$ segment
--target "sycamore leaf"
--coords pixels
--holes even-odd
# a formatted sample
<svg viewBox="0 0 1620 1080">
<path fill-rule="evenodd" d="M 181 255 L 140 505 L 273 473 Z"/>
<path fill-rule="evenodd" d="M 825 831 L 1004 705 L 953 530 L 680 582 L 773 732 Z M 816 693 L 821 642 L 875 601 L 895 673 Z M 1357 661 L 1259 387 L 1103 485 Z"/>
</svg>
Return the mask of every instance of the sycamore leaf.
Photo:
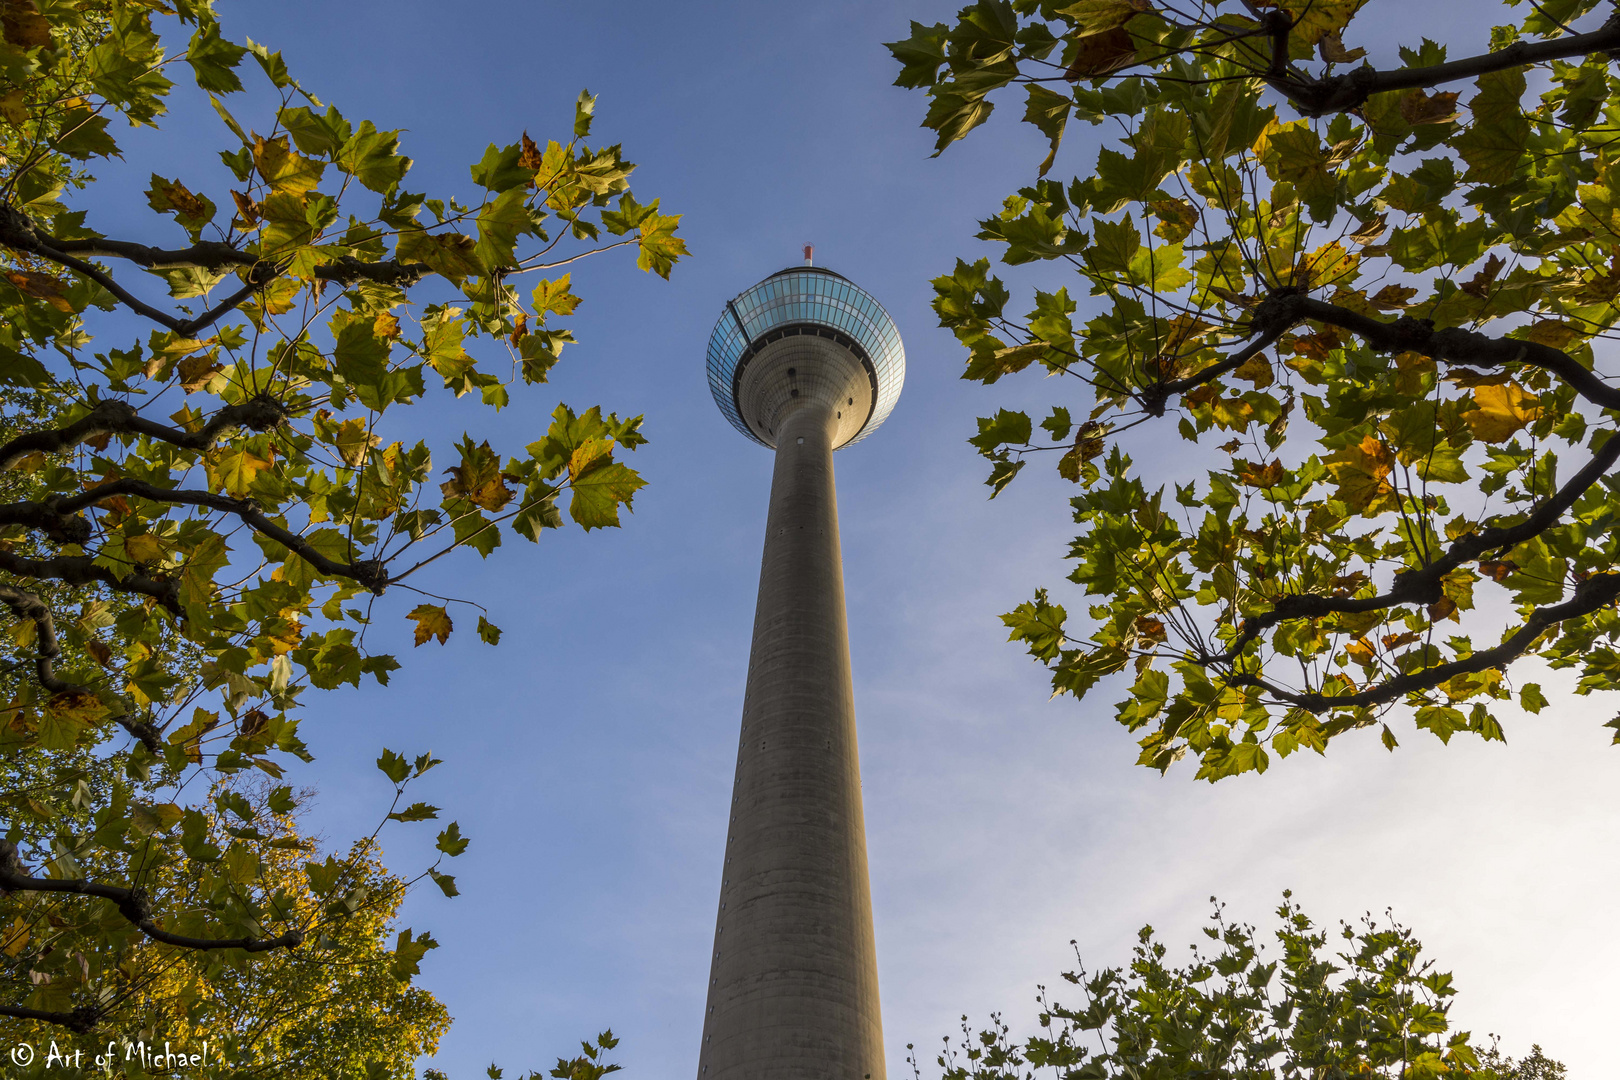
<svg viewBox="0 0 1620 1080">
<path fill-rule="evenodd" d="M 270 185 L 273 191 L 300 195 L 315 188 L 320 181 L 326 164 L 301 155 L 290 148 L 287 135 L 282 135 L 269 140 L 256 136 L 252 149 L 254 164 L 261 177 Z"/>
<path fill-rule="evenodd" d="M 157 212 L 173 212 L 176 219 L 196 241 L 202 228 L 212 220 L 216 211 L 215 205 L 207 197 L 192 193 L 180 180 L 167 180 L 154 173 L 147 193 L 149 206 Z"/>
<path fill-rule="evenodd" d="M 117 143 L 107 132 L 109 118 L 82 107 L 67 110 L 61 114 L 59 134 L 52 140 L 56 149 L 70 157 L 82 160 L 95 156 L 112 156 L 118 153 Z"/>
<path fill-rule="evenodd" d="M 586 530 L 619 526 L 619 506 L 629 508 L 636 491 L 645 486 L 645 482 L 635 471 L 620 463 L 609 461 L 592 467 L 582 475 L 576 477 L 570 484 L 572 494 L 569 509 L 570 517 Z"/>
<path fill-rule="evenodd" d="M 465 437 L 458 447 L 461 457 L 461 463 L 446 470 L 451 479 L 441 484 L 441 491 L 446 498 L 460 498 L 486 510 L 499 511 L 512 499 L 513 493 L 500 469 L 500 458 L 491 448 L 487 441 L 474 448 L 469 438 Z"/>
<path fill-rule="evenodd" d="M 480 616 L 477 627 L 477 631 L 481 640 L 490 645 L 498 645 L 502 633 L 501 629 L 484 617 Z"/>
<path fill-rule="evenodd" d="M 547 313 L 554 313 L 564 316 L 572 315 L 581 299 L 570 291 L 571 275 L 565 274 L 556 280 L 542 280 L 537 283 L 532 294 L 533 311 L 543 324 Z"/>
<path fill-rule="evenodd" d="M 210 93 L 229 93 L 242 90 L 242 85 L 234 70 L 246 53 L 246 49 L 222 38 L 217 21 L 211 18 L 201 24 L 191 39 L 184 57 L 193 69 L 197 85 Z"/>
<path fill-rule="evenodd" d="M 1374 435 L 1367 435 L 1358 443 L 1342 449 L 1323 462 L 1338 486 L 1335 495 L 1354 511 L 1370 516 L 1394 505 L 1396 497 L 1394 489 L 1388 481 L 1395 460 L 1390 448 Z"/>
<path fill-rule="evenodd" d="M 1462 418 L 1477 439 L 1489 443 L 1505 442 L 1516 432 L 1539 417 L 1540 409 L 1536 396 L 1526 393 L 1517 383 L 1508 382 L 1497 385 L 1477 385 L 1471 388 L 1476 408 L 1462 414 Z"/>
<path fill-rule="evenodd" d="M 443 607 L 429 604 L 421 604 L 408 613 L 407 618 L 416 622 L 414 645 L 419 647 L 433 637 L 437 637 L 441 644 L 445 643 L 453 628 L 452 621 Z"/>
<path fill-rule="evenodd" d="M 4 278 L 27 295 L 44 301 L 59 311 L 71 314 L 74 310 L 72 303 L 66 297 L 63 283 L 51 275 L 34 271 L 16 270 L 5 270 Z"/>
<path fill-rule="evenodd" d="M 1137 63 L 1137 48 L 1129 30 L 1122 25 L 1108 30 L 1081 38 L 1074 57 L 1063 76 L 1070 81 L 1101 78 Z"/>
</svg>

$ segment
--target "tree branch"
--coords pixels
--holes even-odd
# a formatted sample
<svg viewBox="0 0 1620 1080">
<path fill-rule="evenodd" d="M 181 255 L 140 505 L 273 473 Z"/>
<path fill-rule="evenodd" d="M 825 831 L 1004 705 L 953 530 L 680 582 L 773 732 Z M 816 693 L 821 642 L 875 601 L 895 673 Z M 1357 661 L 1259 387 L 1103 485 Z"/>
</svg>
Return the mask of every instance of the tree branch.
<svg viewBox="0 0 1620 1080">
<path fill-rule="evenodd" d="M 1137 393 L 1137 397 L 1143 408 L 1149 415 L 1162 416 L 1169 397 L 1184 393 L 1234 370 L 1258 353 L 1271 345 L 1284 333 L 1300 321 L 1300 306 L 1304 298 L 1296 289 L 1277 289 L 1256 307 L 1249 323 L 1249 331 L 1260 335 L 1243 348 L 1224 359 L 1192 375 L 1147 386 Z"/>
<path fill-rule="evenodd" d="M 1608 438 L 1584 467 L 1551 496 L 1541 501 L 1520 523 L 1509 527 L 1490 527 L 1459 537 L 1438 559 L 1423 568 L 1398 573 L 1389 592 L 1369 598 L 1334 597 L 1315 594 L 1295 594 L 1279 598 L 1270 611 L 1245 619 L 1233 644 L 1223 653 L 1198 660 L 1203 666 L 1232 663 L 1261 632 L 1285 620 L 1367 612 L 1412 603 L 1432 604 L 1442 596 L 1442 578 L 1454 569 L 1491 551 L 1509 548 L 1532 538 L 1552 525 L 1620 459 L 1620 433 Z"/>
<path fill-rule="evenodd" d="M 36 559 L 0 550 L 0 569 L 24 578 L 58 580 L 77 585 L 100 583 L 118 592 L 149 596 L 173 613 L 180 614 L 184 610 L 178 599 L 178 583 L 172 580 L 155 578 L 138 572 L 131 573 L 122 577 L 86 556 L 62 556 L 46 559 Z"/>
<path fill-rule="evenodd" d="M 1605 409 L 1620 409 L 1620 389 L 1613 388 L 1562 350 L 1534 342 L 1505 338 L 1495 338 L 1461 328 L 1435 329 L 1430 320 L 1403 317 L 1387 323 L 1321 300 L 1300 297 L 1294 302 L 1299 317 L 1336 326 L 1354 333 L 1375 350 L 1383 352 L 1414 351 L 1435 359 L 1471 367 L 1492 368 L 1519 362 L 1546 370 L 1564 380 L 1588 401 Z"/>
<path fill-rule="evenodd" d="M 94 896 L 111 901 L 125 919 L 152 940 L 177 947 L 196 950 L 239 949 L 252 953 L 264 952 L 279 948 L 292 949 L 303 943 L 304 933 L 296 927 L 274 938 L 201 939 L 169 933 L 152 923 L 149 897 L 143 888 L 126 888 L 95 883 L 82 879 L 49 879 L 27 876 L 13 843 L 0 840 L 0 890 L 8 893 L 21 891 L 59 893 Z"/>
<path fill-rule="evenodd" d="M 79 1034 L 85 1034 L 93 1030 L 102 1017 L 102 1013 L 93 1006 L 80 1006 L 69 1012 L 56 1012 L 32 1009 L 20 1006 L 0 1005 L 0 1015 L 28 1020 L 34 1020 L 63 1026 Z"/>
<path fill-rule="evenodd" d="M 17 618 L 32 621 L 36 629 L 36 674 L 41 685 L 52 693 L 89 693 L 88 688 L 66 682 L 55 675 L 54 663 L 60 656 L 60 648 L 50 610 L 37 595 L 0 583 L 0 603 L 4 603 Z M 146 722 L 121 714 L 113 720 L 139 740 L 154 754 L 161 754 L 162 746 L 158 733 Z"/>
<path fill-rule="evenodd" d="M 1315 713 L 1336 709 L 1388 704 L 1410 693 L 1434 688 L 1455 676 L 1502 668 L 1525 652 L 1547 628 L 1565 620 L 1589 614 L 1620 599 L 1620 572 L 1591 576 L 1580 582 L 1571 598 L 1561 604 L 1534 609 L 1521 628 L 1495 648 L 1472 654 L 1462 659 L 1394 677 L 1383 683 L 1350 695 L 1330 696 L 1317 693 L 1296 693 L 1276 687 L 1253 675 L 1242 673 L 1227 674 L 1224 680 L 1231 685 L 1256 687 L 1280 700 Z"/>
<path fill-rule="evenodd" d="M 43 232 L 29 216 L 9 206 L 0 205 L 0 244 L 69 268 L 97 283 L 132 310 L 182 336 L 189 338 L 247 300 L 253 293 L 283 273 L 286 264 L 220 242 L 204 241 L 183 249 L 162 249 L 136 243 L 100 238 L 58 238 Z M 214 271 L 245 269 L 246 284 L 226 300 L 192 319 L 180 319 L 144 302 L 117 283 L 111 275 L 83 259 L 100 257 L 123 258 L 146 268 L 158 270 L 193 267 Z M 314 268 L 314 279 L 348 285 L 361 280 L 402 287 L 414 284 L 430 271 L 426 264 L 395 261 L 364 262 L 349 255 Z"/>
<path fill-rule="evenodd" d="M 1615 58 L 1620 50 L 1620 11 L 1594 32 L 1539 42 L 1518 41 L 1496 52 L 1430 66 L 1383 71 L 1366 66 L 1345 73 L 1321 79 L 1301 79 L 1296 73 L 1279 74 L 1275 60 L 1265 77 L 1267 83 L 1290 100 L 1304 116 L 1314 117 L 1335 112 L 1347 112 L 1361 107 L 1373 94 L 1432 86 L 1475 77 L 1492 72 L 1600 53 Z"/>
<path fill-rule="evenodd" d="M 267 517 L 256 501 L 207 492 L 164 488 L 133 478 L 119 478 L 96 486 L 76 496 L 57 500 L 54 508 L 64 515 L 74 514 L 105 499 L 125 495 L 153 501 L 206 507 L 234 514 L 250 527 L 274 540 L 307 561 L 325 576 L 350 578 L 379 595 L 390 581 L 385 569 L 379 561 L 340 562 L 323 555 L 302 537 Z"/>
<path fill-rule="evenodd" d="M 141 416 L 134 406 L 119 400 L 103 400 L 85 416 L 66 427 L 25 433 L 0 446 L 0 471 L 7 471 L 31 453 L 57 454 L 98 436 L 110 434 L 141 434 L 185 449 L 204 451 L 241 427 L 261 433 L 278 427 L 288 416 L 287 408 L 268 395 L 258 395 L 250 400 L 221 408 L 202 428 L 194 432 L 157 423 Z"/>
</svg>

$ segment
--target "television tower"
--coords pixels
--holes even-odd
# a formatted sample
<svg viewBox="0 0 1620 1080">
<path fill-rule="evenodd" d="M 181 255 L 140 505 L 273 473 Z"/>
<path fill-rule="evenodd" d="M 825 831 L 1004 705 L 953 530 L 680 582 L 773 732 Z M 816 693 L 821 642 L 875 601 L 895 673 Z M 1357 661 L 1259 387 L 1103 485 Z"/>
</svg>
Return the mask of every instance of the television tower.
<svg viewBox="0 0 1620 1080">
<path fill-rule="evenodd" d="M 840 275 L 811 264 L 812 248 L 805 246 L 805 264 L 773 274 L 728 302 L 710 338 L 706 368 L 715 401 L 734 426 L 750 439 L 776 451 L 697 1080 L 886 1080 L 832 458 L 832 451 L 870 435 L 893 410 L 904 379 L 904 351 L 894 322 L 875 299 Z"/>
</svg>

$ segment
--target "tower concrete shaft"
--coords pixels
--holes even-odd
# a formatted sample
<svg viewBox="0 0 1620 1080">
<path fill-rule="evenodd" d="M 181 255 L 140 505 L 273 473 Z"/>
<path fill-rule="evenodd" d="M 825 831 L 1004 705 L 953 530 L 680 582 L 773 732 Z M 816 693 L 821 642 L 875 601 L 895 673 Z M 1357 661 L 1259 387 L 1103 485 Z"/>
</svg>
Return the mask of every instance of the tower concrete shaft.
<svg viewBox="0 0 1620 1080">
<path fill-rule="evenodd" d="M 773 419 L 776 453 L 698 1075 L 703 1080 L 885 1080 L 885 1070 L 832 456 L 842 425 L 836 393 L 795 395 Z"/>
</svg>

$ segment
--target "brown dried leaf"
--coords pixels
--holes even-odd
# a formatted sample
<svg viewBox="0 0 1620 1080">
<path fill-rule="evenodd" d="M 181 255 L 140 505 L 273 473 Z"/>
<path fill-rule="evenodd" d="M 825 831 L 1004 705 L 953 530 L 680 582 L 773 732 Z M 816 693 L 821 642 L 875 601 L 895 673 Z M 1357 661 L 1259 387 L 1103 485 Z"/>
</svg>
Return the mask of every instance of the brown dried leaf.
<svg viewBox="0 0 1620 1080">
<path fill-rule="evenodd" d="M 1369 299 L 1369 303 L 1375 307 L 1385 310 L 1404 309 L 1409 305 L 1409 301 L 1417 295 L 1418 290 L 1412 287 L 1400 285 L 1386 285 Z"/>
<path fill-rule="evenodd" d="M 177 364 L 176 371 L 182 389 L 189 393 L 201 390 L 217 374 L 222 371 L 223 367 L 212 353 L 201 353 L 184 358 Z"/>
<path fill-rule="evenodd" d="M 1079 40 L 1078 52 L 1063 76 L 1069 81 L 1104 77 L 1137 62 L 1137 50 L 1131 34 L 1122 24 L 1102 33 L 1090 35 Z"/>
<path fill-rule="evenodd" d="M 6 42 L 21 49 L 40 47 L 51 47 L 53 43 L 49 21 L 39 13 L 34 0 L 4 0 L 0 5 L 0 29 Z"/>
<path fill-rule="evenodd" d="M 261 219 L 261 205 L 243 192 L 232 190 L 231 195 L 240 217 L 248 228 L 256 226 Z"/>
<path fill-rule="evenodd" d="M 58 310 L 68 314 L 73 312 L 73 305 L 65 298 L 63 283 L 58 279 L 50 275 L 33 271 L 21 270 L 7 270 L 4 275 L 7 280 L 28 296 L 43 300 Z"/>
<path fill-rule="evenodd" d="M 1403 119 L 1412 126 L 1450 122 L 1457 117 L 1456 102 L 1459 94 L 1455 92 L 1440 92 L 1430 95 L 1420 88 L 1416 88 L 1404 94 L 1399 103 L 1399 112 Z"/>
<path fill-rule="evenodd" d="M 1346 63 L 1361 59 L 1367 54 L 1365 48 L 1345 49 L 1339 31 L 1329 31 L 1318 43 L 1319 54 L 1322 60 L 1332 63 Z"/>
<path fill-rule="evenodd" d="M 1480 298 L 1485 298 L 1488 289 L 1505 265 L 1504 261 L 1500 256 L 1493 253 L 1487 260 L 1485 266 L 1469 281 L 1460 285 L 1461 291 Z"/>
<path fill-rule="evenodd" d="M 1284 471 L 1279 459 L 1262 466 L 1236 459 L 1233 463 L 1238 481 L 1247 486 L 1266 488 L 1275 487 L 1283 481 Z"/>
</svg>

